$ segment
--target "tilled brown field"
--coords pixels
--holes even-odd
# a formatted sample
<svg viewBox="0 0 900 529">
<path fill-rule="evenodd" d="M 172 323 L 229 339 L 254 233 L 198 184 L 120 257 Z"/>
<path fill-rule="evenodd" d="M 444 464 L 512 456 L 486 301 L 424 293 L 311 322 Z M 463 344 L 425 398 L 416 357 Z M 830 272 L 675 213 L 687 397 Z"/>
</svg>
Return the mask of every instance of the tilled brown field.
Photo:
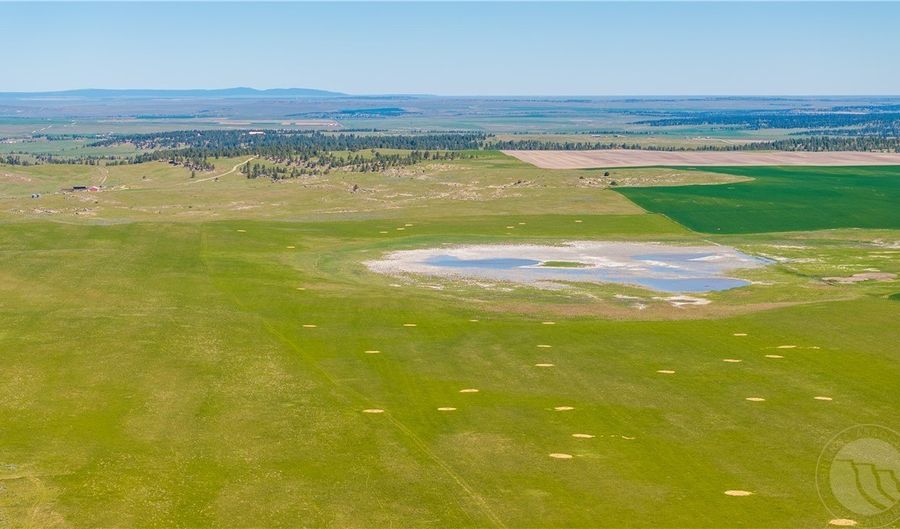
<svg viewBox="0 0 900 529">
<path fill-rule="evenodd" d="M 862 165 L 900 165 L 900 153 L 860 152 L 797 152 L 775 151 L 681 151 L 677 152 L 661 151 L 610 149 L 606 150 L 569 151 L 516 150 L 504 151 L 504 153 L 541 168 L 550 169 L 570 169 L 657 166 L 737 166 L 760 165 L 843 166 Z"/>
</svg>

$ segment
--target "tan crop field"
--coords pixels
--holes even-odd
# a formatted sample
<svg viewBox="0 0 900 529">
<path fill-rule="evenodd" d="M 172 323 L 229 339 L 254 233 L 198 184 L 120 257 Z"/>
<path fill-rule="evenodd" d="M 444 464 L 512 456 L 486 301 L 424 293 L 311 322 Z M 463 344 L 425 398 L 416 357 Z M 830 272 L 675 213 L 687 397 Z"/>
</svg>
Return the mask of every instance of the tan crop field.
<svg viewBox="0 0 900 529">
<path fill-rule="evenodd" d="M 658 166 L 741 166 L 758 165 L 779 166 L 783 165 L 816 166 L 887 165 L 900 165 L 900 153 L 864 152 L 797 152 L 775 151 L 661 151 L 619 149 L 608 150 L 556 151 L 531 150 L 527 151 L 511 150 L 504 153 L 544 169 L 571 169 Z"/>
</svg>

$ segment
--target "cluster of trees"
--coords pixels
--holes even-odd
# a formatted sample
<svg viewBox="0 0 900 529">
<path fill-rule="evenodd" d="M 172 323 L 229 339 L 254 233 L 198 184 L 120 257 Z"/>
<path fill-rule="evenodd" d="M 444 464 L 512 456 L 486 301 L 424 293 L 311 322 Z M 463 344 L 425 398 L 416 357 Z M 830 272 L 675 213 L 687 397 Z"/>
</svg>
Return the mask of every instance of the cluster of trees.
<svg viewBox="0 0 900 529">
<path fill-rule="evenodd" d="M 149 151 L 131 157 L 130 162 L 166 161 L 171 164 L 184 166 L 194 171 L 207 171 L 213 168 L 210 158 L 254 156 L 267 160 L 275 165 L 253 164 L 244 168 L 244 174 L 251 178 L 263 176 L 276 179 L 326 173 L 333 169 L 363 172 L 379 172 L 391 167 L 410 165 L 427 160 L 450 160 L 464 157 L 462 150 L 481 148 L 487 136 L 481 133 L 439 133 L 408 135 L 356 134 L 333 134 L 318 132 L 268 131 L 180 131 L 116 136 L 92 143 L 93 146 L 107 146 L 126 142 Z M 406 153 L 383 153 L 377 149 L 393 149 L 410 151 Z M 372 151 L 367 156 L 363 151 Z"/>
<path fill-rule="evenodd" d="M 760 150 L 811 151 L 873 151 L 900 152 L 900 137 L 864 136 L 841 137 L 833 136 L 817 136 L 815 137 L 800 137 L 771 141 L 765 141 L 742 144 L 717 144 L 690 146 L 662 146 L 627 143 L 579 142 L 561 142 L 534 140 L 521 140 L 500 141 L 492 144 L 494 149 L 511 150 L 596 150 L 619 149 L 665 151 L 727 151 Z"/>
<path fill-rule="evenodd" d="M 35 163 L 26 158 L 22 158 L 21 156 L 11 154 L 6 156 L 5 158 L 0 159 L 3 163 L 7 165 L 22 166 L 26 166 L 35 165 Z"/>
<path fill-rule="evenodd" d="M 213 163 L 209 161 L 208 157 L 195 155 L 186 155 L 172 152 L 167 160 L 169 164 L 182 166 L 192 170 L 192 174 L 197 171 L 212 171 L 215 167 Z"/>
<path fill-rule="evenodd" d="M 412 165 L 422 161 L 435 160 L 452 160 L 471 156 L 458 151 L 444 151 L 440 152 L 422 151 L 412 151 L 406 154 L 390 153 L 386 154 L 373 150 L 369 156 L 364 156 L 359 153 L 351 153 L 345 156 L 327 152 L 317 157 L 309 158 L 268 159 L 276 164 L 267 165 L 257 162 L 244 164 L 240 171 L 248 178 L 268 177 L 274 180 L 299 177 L 314 174 L 327 174 L 334 169 L 357 172 L 380 172 L 392 167 Z"/>
<path fill-rule="evenodd" d="M 49 154 L 37 153 L 33 155 L 37 163 L 56 164 L 85 165 L 118 165 L 127 164 L 129 160 L 121 160 L 114 156 L 98 156 L 92 155 L 68 156 L 64 156 Z"/>
<path fill-rule="evenodd" d="M 564 141 L 554 141 L 534 139 L 529 139 L 525 140 L 512 140 L 494 141 L 490 143 L 489 147 L 493 149 L 502 150 L 597 150 L 620 149 L 631 149 L 676 150 L 675 148 L 669 147 L 649 147 L 634 143 L 616 142 L 594 142 L 582 141 L 578 142 Z"/>
<path fill-rule="evenodd" d="M 760 142 L 737 146 L 741 150 L 774 150 L 815 152 L 822 151 L 865 151 L 900 152 L 900 137 L 883 137 L 879 136 L 851 137 L 817 136 L 815 137 L 801 137 L 765 142 Z"/>
<path fill-rule="evenodd" d="M 682 112 L 668 117 L 638 121 L 637 123 L 655 127 L 672 126 L 689 126 L 708 125 L 733 126 L 745 129 L 757 130 L 770 128 L 791 129 L 843 128 L 867 126 L 879 129 L 896 128 L 900 122 L 900 112 L 853 112 L 839 111 L 817 112 L 799 112 L 792 110 L 783 111 L 720 111 Z"/>
<path fill-rule="evenodd" d="M 457 150 L 480 149 L 487 136 L 483 133 L 435 133 L 402 135 L 398 134 L 357 134 L 268 130 L 251 131 L 241 130 L 214 130 L 204 131 L 192 130 L 141 134 L 119 135 L 93 142 L 91 146 L 106 146 L 130 143 L 143 150 L 191 149 L 195 151 L 214 152 L 221 156 L 231 157 L 255 154 L 264 157 L 283 157 L 300 154 L 315 155 L 327 151 L 354 151 L 374 149 L 427 150 Z"/>
<path fill-rule="evenodd" d="M 865 125 L 860 127 L 827 129 L 816 129 L 793 134 L 797 136 L 805 135 L 810 136 L 870 136 L 893 137 L 900 137 L 900 121 L 889 124 L 887 123 Z"/>
<path fill-rule="evenodd" d="M 131 159 L 114 156 L 82 155 L 73 156 L 65 155 L 42 153 L 31 153 L 22 151 L 18 151 L 6 157 L 6 163 L 13 165 L 30 165 L 53 164 L 84 165 L 98 166 L 101 165 L 109 166 L 126 165 L 132 163 Z M 8 160 L 17 160 L 15 163 Z M 26 157 L 22 159 L 22 154 Z"/>
</svg>

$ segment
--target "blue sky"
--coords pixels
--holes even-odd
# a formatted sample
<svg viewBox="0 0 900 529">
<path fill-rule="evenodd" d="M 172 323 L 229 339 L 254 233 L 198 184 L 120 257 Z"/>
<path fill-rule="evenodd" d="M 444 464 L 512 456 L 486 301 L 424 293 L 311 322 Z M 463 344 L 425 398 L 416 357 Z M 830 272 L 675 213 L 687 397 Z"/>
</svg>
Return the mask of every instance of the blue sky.
<svg viewBox="0 0 900 529">
<path fill-rule="evenodd" d="M 54 90 L 76 88 L 212 88 L 236 86 L 321 88 L 360 94 L 383 93 L 422 93 L 462 95 L 900 94 L 900 3 L 729 2 L 531 3 L 349 3 L 69 3 L 0 3 L 0 48 L 3 58 L 0 91 Z"/>
</svg>

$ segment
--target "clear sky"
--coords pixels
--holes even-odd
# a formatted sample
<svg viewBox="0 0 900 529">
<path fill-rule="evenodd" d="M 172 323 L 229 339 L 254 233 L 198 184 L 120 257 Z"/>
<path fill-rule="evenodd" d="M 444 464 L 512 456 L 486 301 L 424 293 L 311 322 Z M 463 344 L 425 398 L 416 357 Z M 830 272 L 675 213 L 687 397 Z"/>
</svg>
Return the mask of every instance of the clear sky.
<svg viewBox="0 0 900 529">
<path fill-rule="evenodd" d="M 322 88 L 358 94 L 385 93 L 426 93 L 448 95 L 866 94 L 900 94 L 900 3 L 883 2 L 719 3 L 641 2 L 619 3 L 349 3 L 0 3 L 0 92 L 86 88 L 216 88 L 237 86 Z"/>
</svg>

